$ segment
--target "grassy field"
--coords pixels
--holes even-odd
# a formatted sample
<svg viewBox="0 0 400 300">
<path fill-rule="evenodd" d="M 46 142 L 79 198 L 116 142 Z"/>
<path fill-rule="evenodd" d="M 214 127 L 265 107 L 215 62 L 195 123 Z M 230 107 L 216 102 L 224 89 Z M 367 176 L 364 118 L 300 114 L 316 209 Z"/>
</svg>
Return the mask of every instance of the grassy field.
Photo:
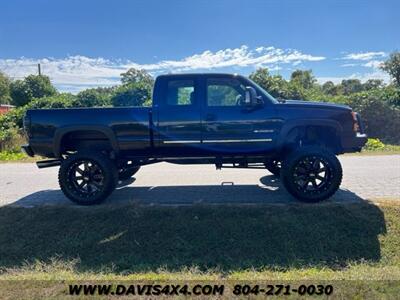
<svg viewBox="0 0 400 300">
<path fill-rule="evenodd" d="M 0 162 L 34 162 L 40 159 L 37 158 L 33 158 L 28 156 L 24 153 L 20 151 L 0 151 Z"/>
<path fill-rule="evenodd" d="M 110 281 L 133 280 L 214 280 L 218 281 L 241 280 L 261 281 L 270 280 L 326 280 L 330 281 L 341 280 L 400 280 L 400 206 L 389 202 L 379 206 L 366 202 L 361 204 L 279 205 L 234 206 L 146 207 L 125 206 L 113 207 L 104 205 L 93 208 L 61 207 L 42 207 L 28 208 L 0 207 L 0 280 L 106 280 Z M 377 285 L 376 293 L 386 292 L 381 285 Z M 396 285 L 395 291 L 399 292 L 400 287 Z"/>
<path fill-rule="evenodd" d="M 385 145 L 383 148 L 379 149 L 367 149 L 369 150 L 364 149 L 360 152 L 344 154 L 347 155 L 396 155 L 400 154 L 400 145 Z"/>
</svg>

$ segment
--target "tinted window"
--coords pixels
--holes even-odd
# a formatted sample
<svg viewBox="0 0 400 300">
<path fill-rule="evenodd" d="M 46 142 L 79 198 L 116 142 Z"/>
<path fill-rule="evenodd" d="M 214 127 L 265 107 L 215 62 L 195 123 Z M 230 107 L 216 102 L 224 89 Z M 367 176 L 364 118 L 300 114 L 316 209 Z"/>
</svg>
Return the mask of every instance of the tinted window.
<svg viewBox="0 0 400 300">
<path fill-rule="evenodd" d="M 173 80 L 168 82 L 167 91 L 167 105 L 192 105 L 194 102 L 194 80 Z"/>
<path fill-rule="evenodd" d="M 221 79 L 218 78 L 214 79 L 207 79 L 207 102 L 208 106 L 237 106 L 244 105 L 245 93 L 245 87 L 241 84 L 239 80 L 235 79 L 229 79 L 225 78 Z"/>
</svg>

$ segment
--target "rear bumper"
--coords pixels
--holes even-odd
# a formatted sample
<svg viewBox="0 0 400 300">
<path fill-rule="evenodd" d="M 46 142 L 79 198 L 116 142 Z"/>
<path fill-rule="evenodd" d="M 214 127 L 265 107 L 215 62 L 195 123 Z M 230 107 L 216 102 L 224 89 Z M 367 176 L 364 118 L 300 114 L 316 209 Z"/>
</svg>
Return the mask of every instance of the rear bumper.
<svg viewBox="0 0 400 300">
<path fill-rule="evenodd" d="M 368 139 L 368 136 L 365 134 L 357 133 L 356 136 L 351 137 L 351 138 L 344 139 L 342 142 L 344 152 L 359 152 L 366 143 Z"/>
<path fill-rule="evenodd" d="M 33 157 L 34 155 L 34 153 L 32 149 L 29 145 L 22 145 L 21 147 L 22 151 L 28 155 L 28 156 Z"/>
</svg>

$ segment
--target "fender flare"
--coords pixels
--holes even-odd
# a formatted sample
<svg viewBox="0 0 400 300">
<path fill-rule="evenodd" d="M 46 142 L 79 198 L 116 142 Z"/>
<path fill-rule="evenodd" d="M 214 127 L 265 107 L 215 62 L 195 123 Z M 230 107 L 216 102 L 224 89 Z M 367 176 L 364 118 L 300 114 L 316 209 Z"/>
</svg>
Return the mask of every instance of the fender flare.
<svg viewBox="0 0 400 300">
<path fill-rule="evenodd" d="M 55 157 L 61 157 L 61 142 L 63 137 L 67 134 L 72 132 L 77 131 L 87 130 L 100 132 L 105 135 L 110 142 L 113 151 L 117 154 L 119 153 L 119 148 L 116 137 L 113 131 L 109 127 L 96 125 L 78 125 L 74 126 L 70 126 L 58 128 L 55 133 L 54 138 L 53 145 L 54 153 Z"/>
<path fill-rule="evenodd" d="M 318 119 L 297 119 L 295 120 L 289 120 L 285 122 L 280 131 L 278 135 L 276 147 L 278 154 L 282 150 L 286 142 L 286 140 L 291 130 L 298 127 L 319 126 L 333 128 L 338 136 L 340 136 L 343 130 L 343 129 L 340 123 L 334 120 Z"/>
</svg>

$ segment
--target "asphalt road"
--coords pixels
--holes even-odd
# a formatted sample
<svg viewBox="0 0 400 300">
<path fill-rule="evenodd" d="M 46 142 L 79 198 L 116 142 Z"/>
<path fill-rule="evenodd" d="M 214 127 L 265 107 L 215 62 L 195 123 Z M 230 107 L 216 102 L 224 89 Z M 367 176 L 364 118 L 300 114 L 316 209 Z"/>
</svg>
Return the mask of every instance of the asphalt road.
<svg viewBox="0 0 400 300">
<path fill-rule="evenodd" d="M 285 190 L 278 179 L 265 170 L 237 169 L 224 169 L 218 172 L 213 165 L 190 165 L 182 166 L 163 163 L 142 167 L 131 181 L 121 183 L 117 189 L 105 202 L 114 205 L 130 203 L 136 203 L 146 205 L 153 205 L 166 204 L 171 205 L 205 203 L 241 203 L 245 204 L 258 203 L 292 203 L 297 202 Z M 341 189 L 328 201 L 348 202 L 389 198 L 400 200 L 400 154 L 389 156 L 344 156 L 340 157 L 344 173 Z M 39 170 L 34 163 L 2 163 L 0 167 L 0 206 L 9 205 L 16 205 L 28 207 L 40 205 L 74 205 L 63 195 L 58 186 L 57 177 L 58 168 L 51 168 Z"/>
</svg>

